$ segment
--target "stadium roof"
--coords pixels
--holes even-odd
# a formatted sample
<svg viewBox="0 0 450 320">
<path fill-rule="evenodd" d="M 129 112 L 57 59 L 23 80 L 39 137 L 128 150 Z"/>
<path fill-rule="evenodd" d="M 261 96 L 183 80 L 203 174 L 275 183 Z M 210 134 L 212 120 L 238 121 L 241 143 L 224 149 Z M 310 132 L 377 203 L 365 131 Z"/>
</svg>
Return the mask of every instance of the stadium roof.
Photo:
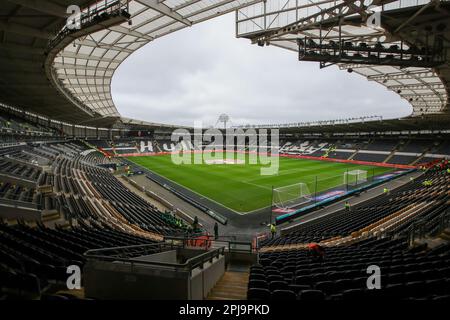
<svg viewBox="0 0 450 320">
<path fill-rule="evenodd" d="M 1 2 L 0 11 L 0 92 L 1 102 L 13 106 L 30 110 L 48 115 L 57 120 L 62 120 L 72 122 L 79 122 L 90 119 L 91 115 L 80 113 L 74 108 L 73 104 L 54 88 L 45 74 L 43 66 L 45 55 L 49 40 L 66 20 L 66 12 L 69 5 L 74 4 L 83 7 L 95 1 L 79 0 L 64 0 L 55 2 L 47 1 L 15 0 L 10 0 Z"/>
<path fill-rule="evenodd" d="M 281 1 L 281 6 L 269 6 L 264 3 L 255 4 L 238 11 L 237 20 L 238 36 L 251 39 L 254 43 L 267 44 L 298 52 L 299 48 L 297 40 L 305 37 L 319 39 L 338 41 L 340 34 L 346 41 L 363 42 L 369 45 L 379 42 L 390 45 L 405 46 L 412 44 L 431 42 L 436 34 L 443 35 L 447 48 L 449 47 L 450 21 L 450 3 L 446 1 L 428 1 L 422 0 L 400 1 L 384 1 L 370 0 L 368 1 L 299 1 L 297 6 L 292 5 L 292 1 Z M 445 112 L 449 110 L 450 74 L 448 48 L 446 63 L 435 68 L 404 67 L 383 65 L 337 64 L 342 69 L 356 72 L 364 76 L 369 80 L 378 82 L 406 99 L 413 107 L 413 116 Z M 375 28 L 366 24 L 368 15 L 381 10 L 380 18 L 381 26 Z M 339 15 L 344 18 L 339 25 L 337 17 Z M 363 9 L 362 3 L 371 9 Z"/>
<path fill-rule="evenodd" d="M 279 132 L 286 133 L 317 134 L 332 134 L 336 133 L 341 134 L 381 134 L 381 135 L 392 132 L 398 134 L 435 134 L 439 132 L 446 134 L 448 134 L 450 127 L 450 114 L 437 115 L 426 115 L 414 117 L 408 117 L 400 119 L 369 121 L 350 123 L 344 123 L 331 125 L 329 124 L 320 125 L 318 124 L 293 128 L 281 128 Z"/>
<path fill-rule="evenodd" d="M 115 0 L 91 1 L 47 1 L 19 0 L 6 0 L 0 9 L 0 41 L 1 55 L 0 95 L 5 103 L 48 115 L 57 119 L 79 124 L 109 126 L 116 122 L 120 117 L 111 95 L 111 82 L 115 72 L 121 63 L 136 50 L 160 37 L 219 15 L 237 10 L 237 34 L 254 40 L 274 31 L 280 32 L 270 39 L 270 44 L 297 51 L 296 40 L 300 34 L 317 35 L 317 24 L 306 21 L 301 32 L 283 32 L 283 27 L 298 23 L 302 19 L 336 6 L 349 10 L 359 8 L 343 27 L 345 34 L 365 40 L 387 36 L 394 44 L 400 35 L 405 38 L 417 22 L 441 19 L 448 19 L 448 8 L 431 6 L 417 14 L 417 8 L 413 7 L 412 12 L 398 11 L 389 16 L 385 13 L 384 31 L 368 28 L 362 23 L 368 12 L 367 8 L 354 6 L 362 1 L 329 1 L 289 0 L 274 1 L 246 0 Z M 448 110 L 448 90 L 449 68 L 448 63 L 435 69 L 413 68 L 402 68 L 389 66 L 339 65 L 344 69 L 350 68 L 374 81 L 379 82 L 400 94 L 413 105 L 415 115 L 444 112 Z M 77 4 L 83 8 L 83 22 L 81 30 L 74 31 L 63 28 L 67 16 L 66 12 L 68 4 Z M 397 7 L 386 6 L 385 10 L 399 8 L 399 4 L 423 4 L 431 1 L 382 1 Z M 332 28 L 328 36 L 335 35 L 336 29 Z M 367 5 L 380 2 L 368 0 Z"/>
<path fill-rule="evenodd" d="M 8 0 L 1 3 L 0 11 L 0 96 L 3 103 L 49 116 L 57 120 L 86 125 L 109 126 L 115 123 L 120 117 L 111 96 L 111 79 L 119 65 L 134 51 L 157 38 L 180 29 L 235 10 L 245 5 L 257 2 L 250 0 L 193 0 L 185 1 L 171 0 L 167 1 L 151 0 L 128 1 L 122 0 L 83 1 L 79 0 L 38 1 L 30 0 Z M 124 6 L 131 15 L 131 26 L 126 19 L 113 25 L 99 20 L 96 28 L 84 28 L 73 44 L 73 35 L 67 34 L 66 39 L 57 39 L 68 44 L 55 56 L 49 54 L 51 40 L 60 35 L 69 15 L 66 11 L 70 5 L 79 5 L 85 15 L 104 9 L 113 10 L 117 4 Z M 130 120 L 123 119 L 125 123 Z"/>
</svg>

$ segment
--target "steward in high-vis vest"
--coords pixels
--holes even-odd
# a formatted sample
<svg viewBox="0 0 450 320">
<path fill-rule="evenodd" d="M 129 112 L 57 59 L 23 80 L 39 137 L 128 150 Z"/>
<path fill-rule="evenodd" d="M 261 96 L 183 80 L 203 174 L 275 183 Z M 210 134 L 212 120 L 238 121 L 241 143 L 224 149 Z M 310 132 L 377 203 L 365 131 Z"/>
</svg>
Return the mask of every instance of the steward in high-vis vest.
<svg viewBox="0 0 450 320">
<path fill-rule="evenodd" d="M 344 206 L 346 211 L 349 211 L 347 212 L 351 211 L 351 206 L 349 202 L 347 202 L 349 201 L 345 202 Z"/>
<path fill-rule="evenodd" d="M 273 224 L 271 224 L 270 227 L 271 234 L 272 236 L 272 240 L 276 235 L 276 231 L 277 233 L 276 226 Z"/>
</svg>

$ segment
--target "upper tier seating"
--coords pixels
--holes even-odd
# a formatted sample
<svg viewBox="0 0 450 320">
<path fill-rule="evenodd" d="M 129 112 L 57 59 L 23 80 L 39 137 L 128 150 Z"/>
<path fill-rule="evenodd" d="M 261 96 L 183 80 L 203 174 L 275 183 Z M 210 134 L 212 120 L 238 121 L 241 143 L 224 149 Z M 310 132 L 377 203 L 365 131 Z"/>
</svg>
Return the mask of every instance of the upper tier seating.
<svg viewBox="0 0 450 320">
<path fill-rule="evenodd" d="M 410 140 L 409 142 L 402 146 L 402 147 L 399 151 L 405 152 L 418 153 L 422 153 L 429 149 L 433 149 L 435 141 L 431 140 Z"/>
<path fill-rule="evenodd" d="M 105 140 L 88 140 L 87 142 L 91 145 L 92 145 L 97 148 L 102 149 L 108 149 L 113 147 Z"/>
<path fill-rule="evenodd" d="M 306 155 L 316 157 L 323 157 L 332 159 L 364 161 L 381 163 L 384 162 L 391 164 L 408 165 L 419 163 L 427 163 L 443 157 L 450 157 L 450 142 L 447 140 L 439 141 L 419 139 L 401 140 L 389 138 L 377 138 L 375 139 L 355 139 L 339 140 L 327 139 L 317 140 L 313 142 L 300 140 L 284 141 L 283 146 L 280 150 L 280 154 L 291 154 Z M 424 153 L 428 153 L 426 157 L 420 158 Z"/>
<path fill-rule="evenodd" d="M 445 141 L 437 147 L 434 151 L 435 154 L 450 155 L 450 141 L 446 140 L 448 141 Z"/>
<path fill-rule="evenodd" d="M 362 161 L 374 162 L 381 163 L 387 158 L 387 155 L 383 154 L 375 154 L 363 153 L 359 153 L 355 156 L 354 155 L 353 160 Z"/>
<path fill-rule="evenodd" d="M 53 135 L 57 135 L 56 130 L 46 127 L 42 126 L 42 125 L 21 119 L 15 116 L 6 115 L 2 115 L 0 118 L 0 132 L 5 133 L 13 133 L 17 136 L 18 134 L 26 136 L 42 136 L 49 137 Z"/>
<path fill-rule="evenodd" d="M 398 140 L 379 139 L 375 139 L 368 144 L 363 147 L 362 150 L 381 151 L 392 151 L 398 144 Z"/>
<path fill-rule="evenodd" d="M 415 161 L 417 160 L 417 156 L 396 155 L 395 155 L 386 163 L 395 164 L 409 165 L 411 164 Z"/>
<path fill-rule="evenodd" d="M 312 140 L 310 141 L 307 140 L 305 141 L 288 142 L 280 149 L 280 153 L 290 154 L 311 155 L 318 152 L 323 149 L 327 147 L 328 143 L 320 141 L 314 140 L 316 141 Z"/>
</svg>

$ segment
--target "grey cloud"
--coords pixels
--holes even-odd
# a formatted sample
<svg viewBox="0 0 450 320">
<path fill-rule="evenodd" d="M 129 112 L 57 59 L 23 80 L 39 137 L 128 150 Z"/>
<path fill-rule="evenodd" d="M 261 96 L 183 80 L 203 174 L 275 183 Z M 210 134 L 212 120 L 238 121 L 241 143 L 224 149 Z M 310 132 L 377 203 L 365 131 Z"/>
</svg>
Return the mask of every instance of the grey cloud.
<svg viewBox="0 0 450 320">
<path fill-rule="evenodd" d="M 409 114 L 411 110 L 407 102 L 377 83 L 370 82 L 355 73 L 349 74 L 334 67 L 320 70 L 318 64 L 314 63 L 299 62 L 295 53 L 275 47 L 262 48 L 250 44 L 248 40 L 235 38 L 234 15 L 227 15 L 166 36 L 142 48 L 126 60 L 118 70 L 113 80 L 113 97 L 120 112 L 124 116 L 156 122 L 191 125 L 198 119 L 209 125 L 214 124 L 221 113 L 228 113 L 235 124 L 256 123 L 275 123 L 335 119 L 365 115 L 381 115 L 387 118 L 403 117 Z"/>
</svg>

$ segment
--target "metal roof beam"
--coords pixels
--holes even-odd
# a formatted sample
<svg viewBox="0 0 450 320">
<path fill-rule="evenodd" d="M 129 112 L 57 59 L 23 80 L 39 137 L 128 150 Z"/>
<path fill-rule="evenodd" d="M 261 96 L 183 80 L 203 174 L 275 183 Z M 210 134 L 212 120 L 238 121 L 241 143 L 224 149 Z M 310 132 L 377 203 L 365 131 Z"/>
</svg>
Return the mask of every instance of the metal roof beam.
<svg viewBox="0 0 450 320">
<path fill-rule="evenodd" d="M 68 16 L 67 12 L 67 8 L 48 1 L 36 0 L 6 0 L 9 2 L 25 7 L 54 16 L 59 17 L 66 17 Z"/>
<path fill-rule="evenodd" d="M 381 75 L 371 75 L 367 76 L 368 80 L 375 80 L 373 81 L 381 80 L 385 80 L 408 79 L 414 76 L 418 76 L 422 78 L 437 77 L 435 73 L 431 71 L 427 70 L 422 70 L 424 71 L 407 72 L 403 72 L 390 74 L 389 73 Z"/>
<path fill-rule="evenodd" d="M 107 58 L 101 56 L 97 56 L 85 54 L 70 52 L 66 51 L 62 51 L 57 55 L 57 59 L 58 57 L 69 58 L 78 59 L 91 60 L 103 62 L 110 62 L 121 63 L 122 61 L 123 60 L 119 60 Z"/>
<path fill-rule="evenodd" d="M 25 53 L 23 52 L 39 55 L 45 54 L 45 50 L 42 48 L 33 47 L 24 45 L 9 43 L 0 43 L 0 49 L 3 50 L 11 52 Z"/>
<path fill-rule="evenodd" d="M 4 22 L 0 20 L 0 30 L 17 34 L 34 37 L 47 40 L 51 38 L 52 34 L 49 32 L 37 29 L 38 28 L 33 28 L 16 23 L 9 22 L 9 23 Z"/>
<path fill-rule="evenodd" d="M 387 86 L 387 88 L 395 90 L 398 89 L 403 89 L 405 90 L 414 89 L 418 90 L 423 89 L 423 90 L 430 89 L 443 89 L 445 88 L 443 84 L 439 83 L 432 83 L 428 84 L 409 84 L 411 85 L 405 84 L 401 85 Z"/>
<path fill-rule="evenodd" d="M 178 13 L 167 6 L 161 3 L 157 0 L 137 0 L 135 1 L 152 9 L 153 10 L 170 17 L 175 20 L 184 24 L 188 26 L 192 26 L 192 22 L 186 19 Z"/>
<path fill-rule="evenodd" d="M 78 99 L 85 104 L 89 105 L 91 103 L 101 102 L 105 101 L 109 101 L 112 99 L 108 98 L 99 98 L 95 99 L 84 99 L 86 100 Z M 98 111 L 109 108 L 114 108 L 110 106 L 105 106 L 107 107 L 98 108 L 94 108 L 92 109 L 96 112 L 100 112 Z"/>
<path fill-rule="evenodd" d="M 123 34 L 124 36 L 129 35 L 139 38 L 145 39 L 149 41 L 155 40 L 154 39 L 154 38 L 150 36 L 139 32 L 134 30 L 128 29 L 119 25 L 117 26 L 113 26 L 108 28 L 109 30 L 117 32 Z"/>
<path fill-rule="evenodd" d="M 83 40 L 76 40 L 74 45 L 78 45 L 90 47 L 94 49 L 96 48 L 109 49 L 126 52 L 129 53 L 133 53 L 133 50 L 128 49 L 117 46 L 112 44 L 108 44 L 100 42 L 98 43 L 92 40 L 85 39 Z"/>
<path fill-rule="evenodd" d="M 54 68 L 56 68 L 59 70 L 64 70 L 68 69 L 77 70 L 96 71 L 106 72 L 107 71 L 114 71 L 114 68 L 110 68 L 98 67 L 82 65 L 73 64 L 65 63 L 54 63 Z"/>
<path fill-rule="evenodd" d="M 93 85 L 89 84 L 72 84 L 67 88 L 69 89 L 73 89 L 86 88 L 92 90 L 94 90 L 94 87 L 96 92 L 109 92 L 109 88 L 107 85 L 101 86 L 97 86 L 96 84 L 93 88 Z"/>
<path fill-rule="evenodd" d="M 100 80 L 103 82 L 107 81 L 105 80 L 109 80 L 112 78 L 109 76 L 100 76 L 90 75 L 86 75 L 68 74 L 70 75 L 59 74 L 58 77 L 59 80 Z M 70 88 L 70 84 L 67 84 L 68 88 Z"/>
</svg>

